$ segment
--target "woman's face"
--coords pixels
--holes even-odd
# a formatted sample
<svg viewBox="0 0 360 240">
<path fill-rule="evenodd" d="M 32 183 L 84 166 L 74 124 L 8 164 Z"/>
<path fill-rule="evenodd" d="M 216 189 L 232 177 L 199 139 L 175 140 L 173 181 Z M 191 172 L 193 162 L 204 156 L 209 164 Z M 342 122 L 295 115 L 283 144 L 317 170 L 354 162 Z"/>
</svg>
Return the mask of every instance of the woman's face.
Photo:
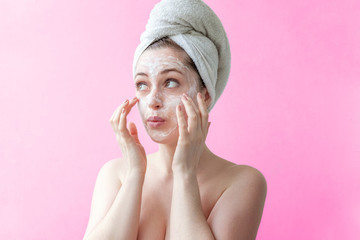
<svg viewBox="0 0 360 240">
<path fill-rule="evenodd" d="M 197 73 L 184 63 L 187 55 L 184 51 L 177 50 L 172 48 L 167 47 L 147 50 L 139 57 L 135 72 L 135 77 L 136 95 L 139 100 L 138 107 L 142 120 L 147 132 L 154 142 L 165 143 L 178 138 L 178 126 L 176 112 L 176 106 L 182 104 L 181 97 L 184 92 L 197 104 L 196 95 L 199 90 L 199 77 Z"/>
</svg>

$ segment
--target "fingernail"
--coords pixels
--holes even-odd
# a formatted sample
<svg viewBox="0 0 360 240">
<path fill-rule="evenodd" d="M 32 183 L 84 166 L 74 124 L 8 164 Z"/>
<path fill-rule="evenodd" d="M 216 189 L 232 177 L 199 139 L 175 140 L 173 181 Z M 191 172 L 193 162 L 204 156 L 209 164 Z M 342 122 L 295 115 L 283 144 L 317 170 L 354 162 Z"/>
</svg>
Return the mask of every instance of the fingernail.
<svg viewBox="0 0 360 240">
<path fill-rule="evenodd" d="M 128 103 L 128 100 L 126 100 L 125 102 L 124 100 L 124 104 Z"/>
<path fill-rule="evenodd" d="M 137 97 L 135 97 L 131 100 L 133 101 L 137 100 Z"/>
<path fill-rule="evenodd" d="M 179 106 L 179 111 L 182 111 L 181 106 L 179 103 L 178 108 Z"/>
</svg>

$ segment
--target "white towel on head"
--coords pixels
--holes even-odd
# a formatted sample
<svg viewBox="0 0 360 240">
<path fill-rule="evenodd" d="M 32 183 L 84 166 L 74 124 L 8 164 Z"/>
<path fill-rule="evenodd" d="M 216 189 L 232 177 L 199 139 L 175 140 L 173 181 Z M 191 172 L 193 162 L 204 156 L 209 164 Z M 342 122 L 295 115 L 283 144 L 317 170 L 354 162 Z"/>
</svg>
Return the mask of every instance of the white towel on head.
<svg viewBox="0 0 360 240">
<path fill-rule="evenodd" d="M 212 100 L 208 110 L 210 111 L 218 100 L 224 89 L 227 82 L 230 70 L 230 49 L 228 39 L 221 22 L 212 9 L 201 0 L 162 0 L 152 9 L 145 31 L 141 36 L 141 44 L 136 48 L 133 64 L 133 74 L 135 74 L 135 70 L 138 59 L 145 49 L 153 42 L 159 39 L 167 36 L 183 48 L 194 62 L 202 79 L 204 82 Z"/>
</svg>

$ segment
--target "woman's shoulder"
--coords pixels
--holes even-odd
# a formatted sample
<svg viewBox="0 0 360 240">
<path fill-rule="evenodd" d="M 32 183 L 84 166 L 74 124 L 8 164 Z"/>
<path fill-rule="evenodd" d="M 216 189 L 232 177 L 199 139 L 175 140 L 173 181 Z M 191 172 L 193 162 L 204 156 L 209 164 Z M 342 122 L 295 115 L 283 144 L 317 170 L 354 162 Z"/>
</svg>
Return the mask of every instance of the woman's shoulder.
<svg viewBox="0 0 360 240">
<path fill-rule="evenodd" d="M 252 166 L 243 164 L 237 164 L 222 158 L 218 157 L 218 161 L 220 166 L 221 164 L 222 174 L 221 174 L 224 178 L 224 176 L 229 179 L 228 185 L 242 185 L 242 186 L 246 185 L 250 187 L 255 185 L 263 189 L 266 189 L 267 184 L 266 179 L 262 172 L 256 168 Z"/>
<path fill-rule="evenodd" d="M 125 164 L 122 158 L 116 158 L 109 160 L 103 164 L 103 165 L 99 171 L 105 174 L 114 179 L 118 179 L 121 183 L 124 175 L 124 170 Z"/>
<path fill-rule="evenodd" d="M 238 179 L 248 179 L 250 178 L 255 180 L 256 179 L 266 181 L 264 176 L 261 171 L 254 167 L 249 165 L 242 165 L 234 164 L 234 168 Z"/>
<path fill-rule="evenodd" d="M 265 177 L 262 172 L 254 167 L 247 165 L 237 165 L 237 173 L 234 184 L 238 184 L 243 185 L 250 188 L 256 187 L 262 192 L 266 192 L 267 186 L 266 178 Z"/>
<path fill-rule="evenodd" d="M 217 177 L 216 181 L 224 183 L 223 185 L 223 193 L 218 200 L 219 204 L 227 209 L 228 203 L 233 202 L 235 198 L 238 204 L 237 206 L 242 209 L 246 208 L 255 202 L 259 204 L 258 207 L 263 206 L 267 193 L 267 182 L 263 174 L 259 170 L 252 166 L 241 164 L 237 164 L 223 159 L 219 163 L 225 166 Z"/>
</svg>

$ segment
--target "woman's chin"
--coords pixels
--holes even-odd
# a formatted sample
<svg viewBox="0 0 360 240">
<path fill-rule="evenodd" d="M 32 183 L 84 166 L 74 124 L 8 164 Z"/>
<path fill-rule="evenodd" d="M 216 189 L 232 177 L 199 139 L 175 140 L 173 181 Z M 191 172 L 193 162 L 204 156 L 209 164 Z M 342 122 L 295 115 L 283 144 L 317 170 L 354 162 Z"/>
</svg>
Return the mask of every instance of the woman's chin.
<svg viewBox="0 0 360 240">
<path fill-rule="evenodd" d="M 175 129 L 169 133 L 165 131 L 159 131 L 147 130 L 147 132 L 151 139 L 155 142 L 159 144 L 167 144 L 176 143 L 178 138 L 178 129 L 176 126 L 176 129 Z"/>
</svg>

